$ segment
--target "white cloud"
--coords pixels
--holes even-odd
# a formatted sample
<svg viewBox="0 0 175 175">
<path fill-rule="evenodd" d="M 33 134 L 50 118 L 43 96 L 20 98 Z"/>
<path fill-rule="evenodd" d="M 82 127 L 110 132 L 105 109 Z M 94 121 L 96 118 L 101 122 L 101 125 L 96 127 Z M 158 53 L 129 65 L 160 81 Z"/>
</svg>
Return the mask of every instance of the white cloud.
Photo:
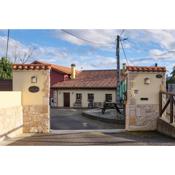
<svg viewBox="0 0 175 175">
<path fill-rule="evenodd" d="M 82 30 L 78 29 L 73 29 L 75 30 L 57 30 L 56 29 L 55 34 L 57 38 L 60 38 L 74 44 L 79 45 L 90 45 L 90 46 L 99 48 L 107 50 L 115 47 L 115 41 L 117 34 L 118 34 L 122 31 L 120 30 L 112 30 L 92 29 L 86 29 Z M 126 47 L 129 47 L 129 44 L 127 44 Z M 71 35 L 75 35 L 75 37 L 73 36 Z"/>
<path fill-rule="evenodd" d="M 55 30 L 56 37 L 61 38 L 69 42 L 77 45 L 77 51 L 74 50 L 73 52 L 67 48 L 61 47 L 50 47 L 33 44 L 29 45 L 26 45 L 10 37 L 9 48 L 9 55 L 12 59 L 15 47 L 21 52 L 26 52 L 31 47 L 36 47 L 33 56 L 33 60 L 41 60 L 62 65 L 68 66 L 72 63 L 75 63 L 79 69 L 91 69 L 116 68 L 116 62 L 115 57 L 105 56 L 101 53 L 99 49 L 102 49 L 106 51 L 115 52 L 115 41 L 116 35 L 122 31 L 120 30 L 89 30 L 66 30 L 85 40 L 78 39 L 70 35 L 65 33 L 60 30 Z M 124 42 L 124 48 L 128 49 L 129 53 L 133 52 L 132 53 L 132 58 L 129 58 L 129 64 L 140 65 L 153 65 L 155 61 L 161 63 L 167 61 L 173 61 L 175 57 L 175 30 L 125 30 L 123 37 L 127 37 L 128 41 Z M 5 56 L 6 41 L 6 37 L 0 36 L 0 56 Z M 87 47 L 86 51 L 82 53 L 81 46 L 88 45 L 92 47 Z M 145 55 L 145 47 L 147 52 Z M 133 57 L 134 54 L 138 57 Z M 143 55 L 144 50 L 144 57 Z M 135 50 L 132 49 L 135 48 Z M 127 50 L 126 54 L 127 56 Z"/>
<path fill-rule="evenodd" d="M 116 62 L 115 57 L 107 57 L 100 55 L 96 52 L 88 50 L 87 54 L 81 54 L 77 52 L 72 53 L 71 51 L 66 48 L 62 47 L 45 47 L 37 44 L 27 45 L 24 44 L 12 38 L 10 38 L 9 45 L 9 50 L 8 54 L 10 59 L 13 61 L 14 53 L 15 51 L 19 51 L 21 53 L 25 53 L 28 49 L 28 48 L 32 47 L 36 48 L 34 50 L 32 59 L 28 61 L 29 63 L 33 61 L 34 60 L 38 60 L 62 65 L 66 66 L 70 66 L 71 62 L 76 64 L 78 69 L 99 69 L 106 68 L 110 69 L 111 68 L 115 68 Z M 1 37 L 0 35 L 0 56 L 4 56 L 5 55 L 6 45 L 6 37 Z"/>
<path fill-rule="evenodd" d="M 174 60 L 175 56 L 175 50 L 167 51 L 165 51 L 157 49 L 151 49 L 149 53 L 151 55 L 149 56 L 156 60 Z"/>
<path fill-rule="evenodd" d="M 15 53 L 22 56 L 24 54 L 28 52 L 30 48 L 33 48 L 33 53 L 31 59 L 28 61 L 29 63 L 34 60 L 44 60 L 48 62 L 54 62 L 56 63 L 57 61 L 67 59 L 67 57 L 69 57 L 67 50 L 64 48 L 48 47 L 44 47 L 36 44 L 26 45 L 12 38 L 10 38 L 9 42 L 8 57 L 13 63 L 14 61 L 14 59 Z M 7 38 L 2 36 L 0 36 L 0 57 L 2 57 L 6 55 L 6 48 Z M 19 60 L 18 61 L 19 63 Z"/>
<path fill-rule="evenodd" d="M 175 32 L 171 30 L 147 30 L 148 33 L 150 33 L 150 38 L 152 38 L 152 42 L 156 42 L 158 44 L 163 48 L 161 49 L 173 49 L 175 46 Z"/>
<path fill-rule="evenodd" d="M 145 30 L 139 29 L 141 30 L 127 30 L 125 31 L 125 35 L 132 41 L 139 44 L 139 43 L 146 44 L 154 43 L 158 45 L 160 48 L 165 49 L 175 49 L 175 30 L 160 30 L 144 29 Z"/>
<path fill-rule="evenodd" d="M 121 30 L 111 29 L 112 30 L 92 29 L 75 29 L 73 30 L 56 30 L 55 33 L 56 37 L 60 38 L 71 43 L 78 45 L 90 45 L 90 46 L 106 50 L 114 50 L 115 48 L 115 41 L 117 34 L 121 34 Z M 159 30 L 143 29 L 145 30 L 126 29 L 123 34 L 123 38 L 127 37 L 128 38 L 128 42 L 123 42 L 124 44 L 124 48 L 126 49 L 138 47 L 141 44 L 145 44 L 145 46 L 147 46 L 151 43 L 157 44 L 161 49 L 175 49 L 175 30 Z M 70 34 L 72 34 L 78 37 L 75 37 Z M 66 31 L 68 33 L 66 33 L 62 31 Z"/>
<path fill-rule="evenodd" d="M 13 60 L 13 59 L 15 52 L 20 52 L 21 54 L 27 52 L 28 48 L 28 47 L 24 45 L 20 42 L 11 38 L 9 41 L 8 52 L 8 57 L 11 58 L 12 62 Z M 2 57 L 6 55 L 6 54 L 7 38 L 3 36 L 0 36 L 0 56 Z"/>
</svg>

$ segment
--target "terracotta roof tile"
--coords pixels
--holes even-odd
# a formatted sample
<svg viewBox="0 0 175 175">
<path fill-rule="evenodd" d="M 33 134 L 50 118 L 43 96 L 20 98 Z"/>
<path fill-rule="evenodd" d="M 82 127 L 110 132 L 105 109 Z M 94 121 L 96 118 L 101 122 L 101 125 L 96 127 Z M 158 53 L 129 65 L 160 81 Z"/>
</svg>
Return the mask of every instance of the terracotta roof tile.
<svg viewBox="0 0 175 175">
<path fill-rule="evenodd" d="M 95 89 L 97 88 L 102 89 L 106 88 L 107 89 L 112 89 L 116 88 L 116 82 L 117 84 L 116 77 L 116 70 L 87 70 L 85 71 L 81 71 L 76 77 L 76 79 L 72 79 L 60 82 L 57 83 L 52 86 L 52 88 L 67 89 L 81 88 L 82 89 Z"/>
<path fill-rule="evenodd" d="M 157 67 L 153 66 L 155 67 L 151 66 L 153 67 L 139 66 L 128 66 L 127 65 L 126 70 L 131 71 L 135 71 L 140 72 L 138 71 L 145 72 L 166 72 L 166 68 L 164 67 Z"/>
<path fill-rule="evenodd" d="M 71 74 L 71 68 L 63 66 L 53 64 L 49 64 L 51 65 L 51 69 L 65 74 Z M 41 61 L 36 61 L 32 62 L 32 64 L 48 64 L 48 63 Z M 77 73 L 79 72 L 78 70 Z"/>
<path fill-rule="evenodd" d="M 12 66 L 13 70 L 44 70 L 51 69 L 51 65 L 47 64 L 43 65 L 39 64 L 13 64 Z"/>
</svg>

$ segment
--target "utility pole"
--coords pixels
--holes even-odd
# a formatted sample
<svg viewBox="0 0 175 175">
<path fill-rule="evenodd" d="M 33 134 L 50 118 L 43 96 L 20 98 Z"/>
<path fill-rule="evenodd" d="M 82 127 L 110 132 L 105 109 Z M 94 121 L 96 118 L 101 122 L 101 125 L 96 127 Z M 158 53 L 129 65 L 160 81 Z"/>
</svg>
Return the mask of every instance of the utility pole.
<svg viewBox="0 0 175 175">
<path fill-rule="evenodd" d="M 120 102 L 119 92 L 120 84 L 120 37 L 121 36 L 117 35 L 116 44 L 116 55 L 117 67 L 116 76 L 117 80 L 116 89 L 116 103 L 119 104 Z"/>
<path fill-rule="evenodd" d="M 8 56 L 8 50 L 9 42 L 9 38 L 10 30 L 8 29 L 7 39 L 6 50 L 6 59 Z"/>
</svg>

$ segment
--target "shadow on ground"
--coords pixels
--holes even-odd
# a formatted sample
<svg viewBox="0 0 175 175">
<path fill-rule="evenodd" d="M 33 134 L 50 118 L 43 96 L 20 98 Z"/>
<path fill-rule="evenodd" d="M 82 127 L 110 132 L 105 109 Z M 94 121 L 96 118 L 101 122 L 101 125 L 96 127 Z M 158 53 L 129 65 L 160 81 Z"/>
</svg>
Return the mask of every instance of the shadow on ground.
<svg viewBox="0 0 175 175">
<path fill-rule="evenodd" d="M 139 146 L 144 145 L 148 145 L 167 146 L 165 145 L 174 146 L 175 144 L 175 140 L 173 139 L 158 133 L 159 132 L 130 132 L 112 133 L 100 132 L 96 131 L 98 132 L 87 132 L 83 133 L 67 134 L 36 134 L 29 136 L 25 137 L 25 134 L 23 137 L 9 140 L 8 141 L 6 145 L 15 146 L 66 146 L 95 145 L 109 145 L 128 146 L 137 145 Z"/>
</svg>

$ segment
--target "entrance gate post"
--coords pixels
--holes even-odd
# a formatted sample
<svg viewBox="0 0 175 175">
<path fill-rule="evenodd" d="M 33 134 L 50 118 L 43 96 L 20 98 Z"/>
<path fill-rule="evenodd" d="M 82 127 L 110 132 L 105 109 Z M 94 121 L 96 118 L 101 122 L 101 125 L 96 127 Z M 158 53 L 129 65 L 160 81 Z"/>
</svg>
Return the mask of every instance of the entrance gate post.
<svg viewBox="0 0 175 175">
<path fill-rule="evenodd" d="M 26 133 L 48 133 L 50 129 L 50 108 L 49 104 L 50 84 L 50 65 L 30 64 L 14 64 L 13 67 L 13 90 L 16 91 L 21 91 L 22 93 L 23 116 L 23 132 Z"/>
<path fill-rule="evenodd" d="M 127 90 L 126 114 L 126 130 L 131 131 L 145 131 L 156 130 L 157 128 L 157 121 L 159 117 L 159 95 L 160 89 L 166 90 L 166 76 L 165 78 L 166 69 L 163 67 L 146 67 L 128 66 L 126 70 Z"/>
</svg>

